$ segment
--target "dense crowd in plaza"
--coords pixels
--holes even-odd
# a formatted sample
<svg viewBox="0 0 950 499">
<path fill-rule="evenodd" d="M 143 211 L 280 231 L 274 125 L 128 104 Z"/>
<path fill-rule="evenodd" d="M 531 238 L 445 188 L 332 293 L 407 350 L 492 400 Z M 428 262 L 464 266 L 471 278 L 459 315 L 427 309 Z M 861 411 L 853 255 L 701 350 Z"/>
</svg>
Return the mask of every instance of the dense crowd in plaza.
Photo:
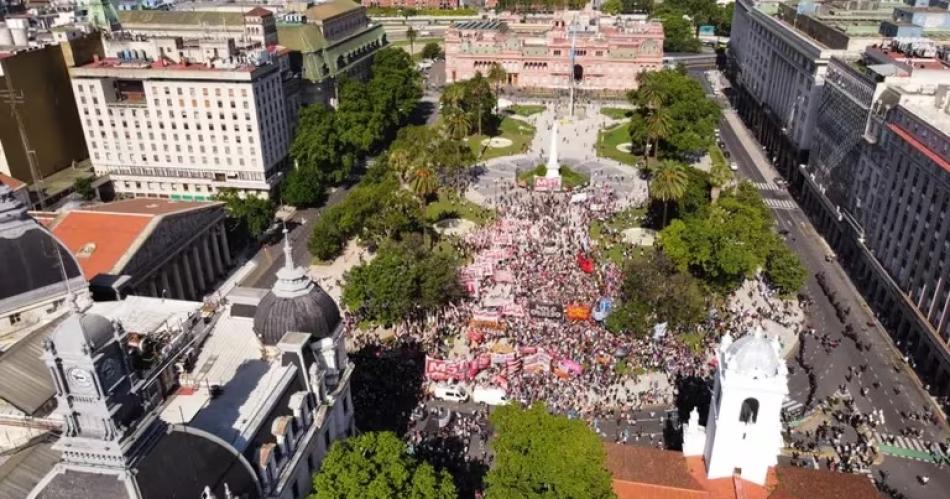
<svg viewBox="0 0 950 499">
<path fill-rule="evenodd" d="M 423 319 L 409 319 L 393 328 L 398 342 L 418 342 L 429 357 L 450 362 L 469 362 L 499 354 L 509 361 L 482 366 L 478 375 L 451 377 L 463 381 L 504 386 L 509 399 L 526 404 L 542 400 L 552 411 L 586 419 L 619 417 L 635 410 L 672 404 L 675 398 L 675 381 L 681 377 L 708 377 L 713 367 L 711 352 L 722 333 L 742 334 L 766 318 L 794 329 L 794 313 L 760 281 L 750 294 L 762 294 L 757 310 L 735 306 L 715 312 L 703 327 L 702 347 L 694 351 L 672 334 L 639 336 L 610 334 L 602 324 L 586 317 L 574 321 L 560 312 L 573 305 L 589 311 L 603 296 L 616 300 L 621 278 L 619 265 L 601 256 L 588 232 L 593 221 L 603 220 L 627 208 L 627 202 L 616 195 L 609 178 L 588 188 L 583 197 L 564 193 L 539 193 L 502 185 L 491 201 L 498 214 L 496 221 L 469 234 L 458 244 L 479 269 L 473 274 L 462 272 L 474 296 Z M 626 377 L 632 372 L 666 374 L 665 382 L 648 381 L 631 386 Z M 550 364 L 533 370 L 523 360 L 540 351 L 550 357 Z M 357 347 L 376 340 L 373 335 L 357 334 Z M 593 260 L 592 272 L 582 270 L 579 259 Z M 547 305 L 559 312 L 555 316 L 535 313 Z M 432 375 L 431 380 L 452 380 Z M 488 320 L 481 316 L 488 312 L 494 313 Z"/>
</svg>

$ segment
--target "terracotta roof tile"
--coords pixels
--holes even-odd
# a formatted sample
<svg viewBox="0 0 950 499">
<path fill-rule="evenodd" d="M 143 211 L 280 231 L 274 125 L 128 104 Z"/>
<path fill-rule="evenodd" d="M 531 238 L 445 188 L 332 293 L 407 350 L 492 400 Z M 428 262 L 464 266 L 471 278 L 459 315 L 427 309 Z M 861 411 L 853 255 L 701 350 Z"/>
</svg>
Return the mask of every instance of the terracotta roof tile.
<svg viewBox="0 0 950 499">
<path fill-rule="evenodd" d="M 77 258 L 86 279 L 90 280 L 100 273 L 110 273 L 122 257 L 128 252 L 135 242 L 145 231 L 154 216 L 150 215 L 101 213 L 86 211 L 74 211 L 66 214 L 54 224 L 52 231 L 69 249 Z"/>
<path fill-rule="evenodd" d="M 605 447 L 606 457 L 606 466 L 616 480 L 627 482 L 643 483 L 690 491 L 703 491 L 702 487 L 691 474 L 685 457 L 681 453 L 644 447 L 639 447 L 607 443 Z"/>
<path fill-rule="evenodd" d="M 5 185 L 14 191 L 26 187 L 27 184 L 17 179 L 7 175 L 0 173 L 0 183 Z"/>
<path fill-rule="evenodd" d="M 80 211 L 88 211 L 121 214 L 163 215 L 182 212 L 205 207 L 217 204 L 224 204 L 219 202 L 209 202 L 175 201 L 166 199 L 152 198 L 133 198 L 89 207 L 85 207 Z"/>
<path fill-rule="evenodd" d="M 878 492 L 867 476 L 859 474 L 840 473 L 824 470 L 819 470 L 790 466 L 780 466 L 775 469 L 779 484 L 769 497 L 771 499 L 785 498 L 794 499 L 876 499 L 880 497 Z"/>
</svg>

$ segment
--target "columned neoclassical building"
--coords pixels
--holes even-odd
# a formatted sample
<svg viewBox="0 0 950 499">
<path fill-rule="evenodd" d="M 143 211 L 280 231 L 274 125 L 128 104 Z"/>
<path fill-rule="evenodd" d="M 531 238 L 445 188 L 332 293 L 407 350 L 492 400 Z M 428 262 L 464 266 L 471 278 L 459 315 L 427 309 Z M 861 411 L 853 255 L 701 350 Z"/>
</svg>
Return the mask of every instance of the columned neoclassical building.
<svg viewBox="0 0 950 499">
<path fill-rule="evenodd" d="M 518 19 L 492 19 L 458 22 L 448 29 L 445 36 L 446 78 L 449 83 L 472 78 L 478 71 L 485 76 L 495 63 L 505 69 L 508 86 L 527 89 L 569 89 L 620 93 L 636 88 L 638 75 L 642 72 L 662 69 L 664 32 L 661 23 L 648 21 L 641 16 L 609 16 L 593 10 L 557 12 L 552 21 L 541 23 L 522 22 Z"/>
<path fill-rule="evenodd" d="M 145 296 L 198 301 L 211 292 L 231 267 L 232 261 L 225 225 L 226 214 L 223 204 L 218 202 L 180 202 L 161 199 L 135 198 L 72 211 L 58 216 L 50 222 L 51 230 L 73 254 L 96 297 L 112 300 L 115 296 L 131 294 Z M 104 231 L 103 226 L 113 230 Z"/>
</svg>

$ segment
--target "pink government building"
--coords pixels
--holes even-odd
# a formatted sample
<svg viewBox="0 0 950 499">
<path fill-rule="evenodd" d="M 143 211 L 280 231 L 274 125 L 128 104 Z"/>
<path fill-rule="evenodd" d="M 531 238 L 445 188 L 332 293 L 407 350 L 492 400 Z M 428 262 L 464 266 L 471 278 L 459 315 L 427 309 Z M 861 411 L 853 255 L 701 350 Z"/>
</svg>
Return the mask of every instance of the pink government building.
<svg viewBox="0 0 950 499">
<path fill-rule="evenodd" d="M 494 63 L 500 64 L 506 71 L 509 85 L 520 88 L 567 89 L 573 83 L 576 89 L 612 92 L 622 92 L 636 88 L 638 73 L 662 69 L 664 32 L 661 23 L 647 21 L 641 16 L 612 16 L 589 10 L 559 12 L 547 23 L 522 23 L 515 17 L 458 22 L 448 29 L 445 38 L 446 76 L 448 83 L 472 78 L 478 70 L 485 76 Z M 572 37 L 574 39 L 575 55 L 573 64 L 571 60 Z"/>
</svg>

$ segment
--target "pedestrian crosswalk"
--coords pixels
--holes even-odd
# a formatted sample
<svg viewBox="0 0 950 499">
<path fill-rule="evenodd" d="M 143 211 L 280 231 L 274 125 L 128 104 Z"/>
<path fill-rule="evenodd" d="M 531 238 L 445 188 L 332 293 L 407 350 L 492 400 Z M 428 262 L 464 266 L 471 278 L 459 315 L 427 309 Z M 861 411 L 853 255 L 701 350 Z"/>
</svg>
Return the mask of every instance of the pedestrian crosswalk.
<svg viewBox="0 0 950 499">
<path fill-rule="evenodd" d="M 789 418 L 799 418 L 803 415 L 804 411 L 804 404 L 801 403 L 792 399 L 786 398 L 782 405 L 782 412 Z"/>
<path fill-rule="evenodd" d="M 771 182 L 753 182 L 752 185 L 761 191 L 782 191 L 783 189 L 776 184 Z"/>
<path fill-rule="evenodd" d="M 930 452 L 925 443 L 921 440 L 917 438 L 886 434 L 883 434 L 875 430 L 873 433 L 875 443 L 884 444 L 896 448 L 913 450 L 921 452 Z"/>
<path fill-rule="evenodd" d="M 780 199 L 764 198 L 763 200 L 766 205 L 770 208 L 776 209 L 791 210 L 796 209 L 796 205 L 792 200 L 784 199 Z"/>
</svg>

